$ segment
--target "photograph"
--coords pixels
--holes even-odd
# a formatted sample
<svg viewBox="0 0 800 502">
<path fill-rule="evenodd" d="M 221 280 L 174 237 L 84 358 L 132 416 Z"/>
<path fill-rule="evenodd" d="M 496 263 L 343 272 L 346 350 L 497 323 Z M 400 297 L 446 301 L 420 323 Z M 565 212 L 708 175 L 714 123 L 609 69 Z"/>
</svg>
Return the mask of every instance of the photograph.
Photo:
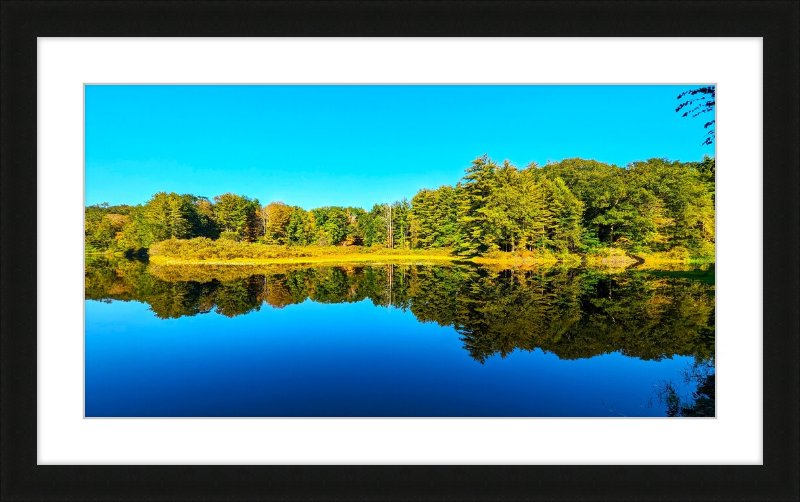
<svg viewBox="0 0 800 502">
<path fill-rule="evenodd" d="M 370 2 L 37 2 L 14 0 L 2 3 L 0 217 L 2 258 L 0 499 L 16 500 L 798 500 L 800 292 L 799 4 L 790 2 Z M 475 442 L 475 430 L 500 430 L 500 437 Z"/>
<path fill-rule="evenodd" d="M 679 85 L 386 85 L 172 85 L 84 84 L 84 418 L 715 418 L 715 84 L 699 82 Z"/>
</svg>

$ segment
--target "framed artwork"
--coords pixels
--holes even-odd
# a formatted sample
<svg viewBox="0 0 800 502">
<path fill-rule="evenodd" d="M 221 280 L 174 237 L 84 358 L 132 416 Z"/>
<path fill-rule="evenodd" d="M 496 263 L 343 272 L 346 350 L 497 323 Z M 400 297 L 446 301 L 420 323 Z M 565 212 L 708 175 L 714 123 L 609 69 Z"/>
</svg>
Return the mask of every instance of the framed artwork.
<svg viewBox="0 0 800 502">
<path fill-rule="evenodd" d="M 640 3 L 167 2 L 106 4 L 9 2 L 3 5 L 2 331 L 3 499 L 479 499 L 789 499 L 797 497 L 798 200 L 798 7 L 790 4 Z M 455 171 L 437 156 L 467 151 L 458 143 L 475 144 L 475 157 L 453 159 Z M 691 151 L 675 148 L 688 123 L 698 128 Z M 651 113 L 668 92 L 668 119 Z M 691 385 L 678 389 L 668 379 L 681 371 Z M 719 92 L 720 106 L 704 120 L 703 111 Z M 626 203 L 607 204 L 607 194 L 623 193 Z M 681 102 L 700 118 L 680 118 Z"/>
</svg>

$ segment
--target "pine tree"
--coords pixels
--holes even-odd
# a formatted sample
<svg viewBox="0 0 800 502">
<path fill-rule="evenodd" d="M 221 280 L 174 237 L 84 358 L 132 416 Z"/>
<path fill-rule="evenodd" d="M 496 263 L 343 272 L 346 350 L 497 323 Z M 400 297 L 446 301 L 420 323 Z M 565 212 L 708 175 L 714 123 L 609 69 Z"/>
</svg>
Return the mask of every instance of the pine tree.
<svg viewBox="0 0 800 502">
<path fill-rule="evenodd" d="M 472 254 L 484 252 L 490 247 L 491 242 L 485 209 L 487 199 L 495 187 L 494 174 L 498 166 L 485 155 L 474 160 L 471 166 L 465 170 L 465 175 L 457 186 L 456 202 L 459 209 L 459 228 L 456 246 L 459 253 L 464 254 Z"/>
</svg>

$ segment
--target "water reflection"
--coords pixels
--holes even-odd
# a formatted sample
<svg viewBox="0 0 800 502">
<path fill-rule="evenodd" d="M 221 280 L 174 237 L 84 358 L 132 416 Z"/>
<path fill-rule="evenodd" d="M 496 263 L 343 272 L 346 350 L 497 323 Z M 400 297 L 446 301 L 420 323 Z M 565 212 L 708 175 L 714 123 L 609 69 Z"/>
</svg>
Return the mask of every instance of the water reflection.
<svg viewBox="0 0 800 502">
<path fill-rule="evenodd" d="M 664 380 L 655 385 L 654 392 L 660 405 L 666 407 L 666 415 L 670 417 L 715 417 L 715 367 L 713 358 L 708 360 L 696 360 L 682 371 L 677 379 Z"/>
<path fill-rule="evenodd" d="M 470 356 L 481 364 L 494 355 L 505 357 L 515 350 L 532 351 L 538 348 L 564 359 L 581 359 L 614 352 L 644 360 L 660 360 L 677 356 L 692 356 L 698 361 L 711 361 L 714 353 L 714 269 L 664 272 L 629 270 L 618 274 L 586 269 L 496 270 L 466 265 L 428 266 L 409 265 L 300 267 L 296 266 L 202 268 L 198 267 L 162 268 L 138 261 L 86 259 L 85 299 L 146 302 L 157 318 L 166 319 L 216 312 L 230 318 L 261 309 L 264 305 L 279 309 L 308 300 L 320 303 L 352 303 L 369 299 L 374 305 L 411 311 L 419 321 L 454 327 Z"/>
</svg>

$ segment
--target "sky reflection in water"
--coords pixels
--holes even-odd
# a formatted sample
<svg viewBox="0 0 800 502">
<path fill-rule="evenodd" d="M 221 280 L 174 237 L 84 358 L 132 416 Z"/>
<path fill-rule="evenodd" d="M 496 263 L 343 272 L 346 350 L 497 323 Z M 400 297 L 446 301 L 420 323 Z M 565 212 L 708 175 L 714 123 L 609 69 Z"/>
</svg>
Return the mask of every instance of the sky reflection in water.
<svg viewBox="0 0 800 502">
<path fill-rule="evenodd" d="M 341 267 L 276 269 L 262 275 L 224 271 L 205 273 L 161 271 L 137 262 L 99 262 L 86 266 L 86 417 L 572 417 L 665 416 L 667 404 L 659 401 L 656 391 L 664 381 L 679 381 L 683 371 L 697 361 L 713 361 L 713 271 L 681 273 L 628 272 L 614 275 L 580 270 L 519 274 L 466 267 Z"/>
</svg>

